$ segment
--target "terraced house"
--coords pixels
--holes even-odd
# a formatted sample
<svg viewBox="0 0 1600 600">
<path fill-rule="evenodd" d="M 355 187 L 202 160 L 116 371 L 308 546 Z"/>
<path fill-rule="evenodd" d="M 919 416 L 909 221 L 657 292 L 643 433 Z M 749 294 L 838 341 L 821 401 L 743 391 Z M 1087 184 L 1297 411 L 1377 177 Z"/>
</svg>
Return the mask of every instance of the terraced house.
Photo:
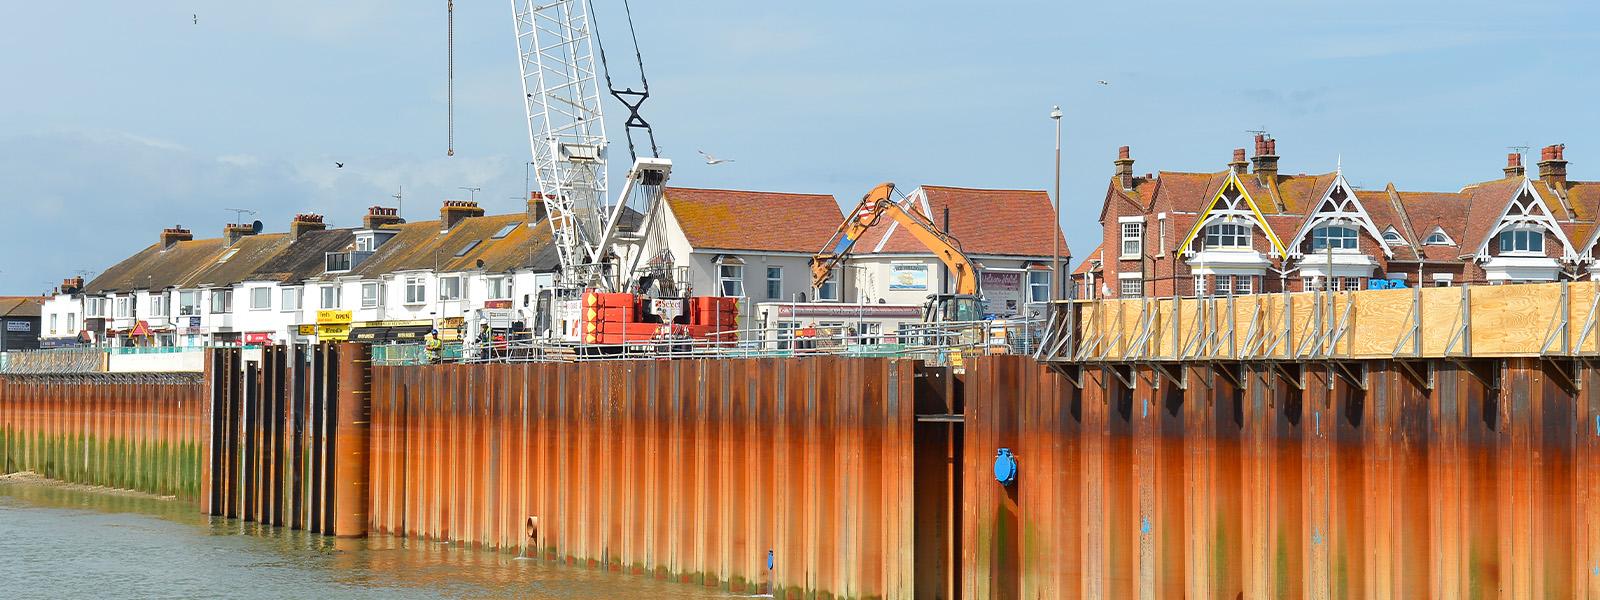
<svg viewBox="0 0 1600 600">
<path fill-rule="evenodd" d="M 1227 295 L 1282 291 L 1351 290 L 1378 287 L 1571 280 L 1594 276 L 1596 239 L 1595 212 L 1600 209 L 1600 182 L 1568 181 L 1564 145 L 1543 147 L 1535 176 L 1527 174 L 1520 154 L 1509 154 L 1498 178 L 1470 184 L 1454 192 L 1403 192 L 1390 183 L 1381 189 L 1355 189 L 1342 171 L 1287 175 L 1280 172 L 1275 139 L 1258 134 L 1253 157 L 1238 148 L 1224 169 L 1207 172 L 1163 172 L 1135 175 L 1128 146 L 1120 147 L 1100 215 L 1104 241 L 1074 271 L 1078 297 L 1159 297 Z"/>
</svg>

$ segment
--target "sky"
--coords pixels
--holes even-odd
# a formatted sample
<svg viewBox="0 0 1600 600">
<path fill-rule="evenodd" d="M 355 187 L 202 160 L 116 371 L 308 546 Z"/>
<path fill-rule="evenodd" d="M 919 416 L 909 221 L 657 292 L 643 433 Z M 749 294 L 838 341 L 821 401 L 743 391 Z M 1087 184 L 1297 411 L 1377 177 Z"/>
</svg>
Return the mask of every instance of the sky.
<svg viewBox="0 0 1600 600">
<path fill-rule="evenodd" d="M 1118 146 L 1131 145 L 1135 172 L 1222 170 L 1233 148 L 1250 147 L 1251 129 L 1275 136 L 1283 173 L 1343 171 L 1356 186 L 1446 191 L 1499 176 L 1509 146 L 1542 146 L 1565 142 L 1574 179 L 1600 179 L 1600 80 L 1586 71 L 1600 51 L 1594 3 L 1477 1 L 1081 2 L 633 1 L 633 15 L 652 94 L 643 111 L 674 168 L 674 185 L 832 194 L 850 204 L 879 182 L 1047 190 L 1053 187 L 1054 104 L 1064 110 L 1060 220 L 1079 260 L 1099 242 L 1098 216 Z M 75 273 L 95 274 L 157 240 L 160 228 L 181 224 L 200 237 L 216 237 L 241 207 L 272 231 L 284 231 L 295 212 L 317 211 L 336 226 L 356 225 L 367 208 L 404 189 L 404 215 L 413 220 L 436 218 L 441 200 L 474 197 L 491 213 L 521 211 L 529 157 L 509 1 L 461 0 L 455 8 L 455 157 L 446 157 L 445 1 L 10 2 L 0 12 L 0 295 L 43 292 Z M 638 86 L 620 0 L 592 0 L 618 86 Z M 614 157 L 625 156 L 619 105 L 606 106 Z M 735 162 L 706 166 L 698 149 Z"/>
</svg>

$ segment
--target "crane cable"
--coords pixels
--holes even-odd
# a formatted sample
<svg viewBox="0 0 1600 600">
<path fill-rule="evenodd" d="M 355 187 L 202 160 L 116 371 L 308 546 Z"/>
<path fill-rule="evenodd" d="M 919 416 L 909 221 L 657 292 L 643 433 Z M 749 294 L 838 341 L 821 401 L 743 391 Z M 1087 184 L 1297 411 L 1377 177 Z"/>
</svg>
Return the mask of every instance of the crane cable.
<svg viewBox="0 0 1600 600">
<path fill-rule="evenodd" d="M 447 156 L 454 156 L 454 144 L 453 137 L 454 133 L 453 110 L 453 0 L 447 0 Z"/>
<path fill-rule="evenodd" d="M 648 135 L 652 157 L 660 158 L 660 154 L 651 125 L 643 119 L 639 112 L 644 101 L 650 97 L 649 88 L 643 65 L 642 55 L 637 39 L 636 31 L 631 14 L 631 3 L 627 0 L 623 1 L 642 85 L 642 91 L 635 91 L 631 88 L 617 89 L 611 80 L 603 42 L 599 34 L 592 1 L 586 0 L 589 5 L 589 13 L 595 41 L 599 47 L 603 73 L 610 93 L 630 111 L 625 127 L 631 157 L 637 159 L 632 134 L 633 129 L 644 129 Z"/>
</svg>

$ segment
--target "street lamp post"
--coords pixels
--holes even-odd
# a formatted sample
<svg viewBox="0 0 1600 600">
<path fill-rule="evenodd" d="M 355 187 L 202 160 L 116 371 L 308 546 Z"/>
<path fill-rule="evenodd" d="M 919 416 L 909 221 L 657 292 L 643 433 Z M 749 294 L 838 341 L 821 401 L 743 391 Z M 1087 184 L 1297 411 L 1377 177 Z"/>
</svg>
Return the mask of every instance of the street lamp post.
<svg viewBox="0 0 1600 600">
<path fill-rule="evenodd" d="M 1049 116 L 1055 123 L 1055 150 L 1054 169 L 1055 175 L 1054 192 L 1052 196 L 1052 211 L 1053 215 L 1051 236 L 1052 246 L 1052 257 L 1051 270 L 1052 278 L 1049 299 L 1053 301 L 1057 299 L 1063 282 L 1060 277 L 1059 243 L 1060 237 L 1059 231 L 1060 227 L 1059 212 L 1060 181 L 1061 145 L 1061 124 L 1062 112 L 1058 106 L 1053 106 Z"/>
</svg>

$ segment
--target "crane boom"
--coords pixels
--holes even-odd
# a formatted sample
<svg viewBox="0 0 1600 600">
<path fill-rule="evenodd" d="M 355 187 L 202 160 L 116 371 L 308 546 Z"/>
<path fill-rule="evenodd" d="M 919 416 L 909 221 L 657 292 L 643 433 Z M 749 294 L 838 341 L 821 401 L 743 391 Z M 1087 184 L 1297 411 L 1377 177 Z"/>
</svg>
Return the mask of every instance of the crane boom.
<svg viewBox="0 0 1600 600">
<path fill-rule="evenodd" d="M 883 183 L 869 191 L 841 225 L 826 245 L 812 259 L 813 287 L 821 287 L 836 267 L 852 253 L 855 244 L 864 233 L 880 222 L 886 214 L 938 257 L 951 273 L 955 284 L 955 294 L 975 297 L 978 292 L 978 282 L 973 263 L 961 249 L 959 241 L 947 233 L 940 231 L 932 220 L 913 207 L 908 207 L 892 199 L 894 183 Z"/>
</svg>

